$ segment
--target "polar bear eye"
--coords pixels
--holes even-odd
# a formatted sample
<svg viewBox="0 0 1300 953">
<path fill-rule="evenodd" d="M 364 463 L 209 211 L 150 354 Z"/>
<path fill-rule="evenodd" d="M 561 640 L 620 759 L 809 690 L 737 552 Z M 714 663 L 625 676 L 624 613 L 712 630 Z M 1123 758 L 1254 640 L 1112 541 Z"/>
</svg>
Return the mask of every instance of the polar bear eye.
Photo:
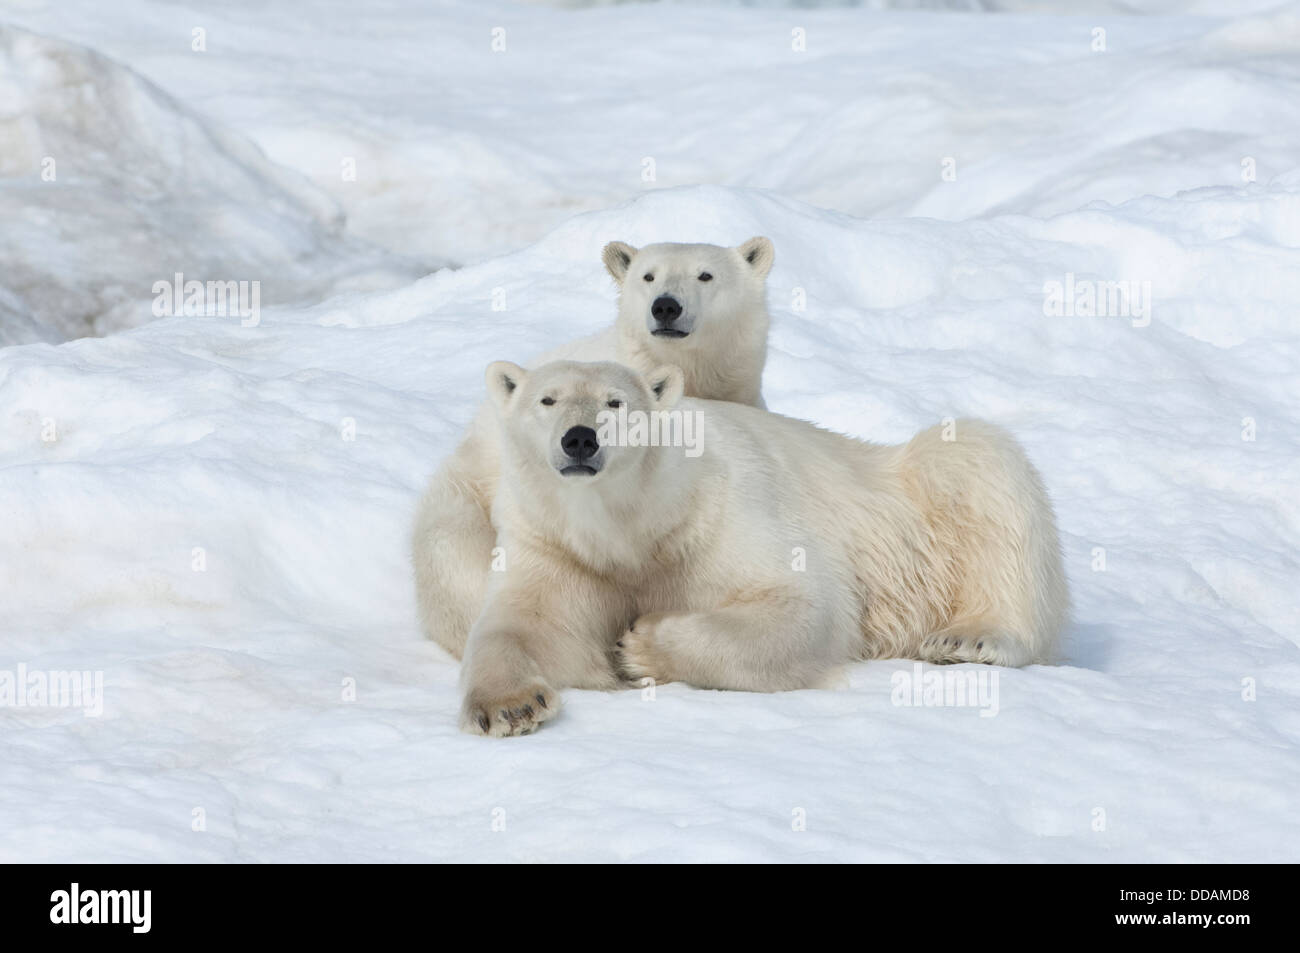
<svg viewBox="0 0 1300 953">
<path fill-rule="evenodd" d="M 613 409 L 617 409 L 623 405 L 623 401 L 618 399 L 610 399 L 607 403 L 607 407 Z"/>
<path fill-rule="evenodd" d="M 549 406 L 554 405 L 555 401 L 554 398 L 548 396 L 542 398 L 540 402 L 543 406 Z"/>
<path fill-rule="evenodd" d="M 712 280 L 713 276 L 707 272 L 703 272 L 698 276 L 698 280 L 705 282 Z"/>
<path fill-rule="evenodd" d="M 654 278 L 653 274 L 647 272 L 644 276 L 644 280 L 647 282 L 653 282 Z"/>
</svg>

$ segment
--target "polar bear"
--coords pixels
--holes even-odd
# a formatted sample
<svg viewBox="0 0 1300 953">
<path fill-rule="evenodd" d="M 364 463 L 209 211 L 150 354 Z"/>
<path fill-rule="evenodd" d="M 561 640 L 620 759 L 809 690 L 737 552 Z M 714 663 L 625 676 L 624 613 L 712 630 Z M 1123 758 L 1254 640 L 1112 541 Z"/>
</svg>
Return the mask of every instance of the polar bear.
<svg viewBox="0 0 1300 953">
<path fill-rule="evenodd" d="M 615 363 L 556 362 L 531 370 L 497 361 L 486 372 L 501 439 L 501 477 L 492 507 L 506 566 L 492 575 L 486 606 L 470 631 L 462 668 L 462 729 L 495 737 L 527 733 L 558 712 L 562 688 L 614 689 L 629 679 L 677 680 L 705 688 L 770 691 L 822 686 L 839 667 L 853 660 L 886 657 L 1017 666 L 1054 659 L 1069 600 L 1052 509 L 1040 477 L 1012 437 L 992 424 L 968 419 L 923 431 L 903 446 L 874 445 L 741 404 L 683 398 L 684 374 L 672 366 L 644 375 Z M 663 434 L 690 430 L 701 439 L 677 448 Z M 642 423 L 638 437 L 620 418 Z"/>
<path fill-rule="evenodd" d="M 618 316 L 613 326 L 598 334 L 557 348 L 541 359 L 617 360 L 644 373 L 665 362 L 682 367 L 688 395 L 761 405 L 760 386 L 765 361 L 769 320 L 766 301 L 766 279 L 774 262 L 774 245 L 766 237 L 754 237 L 736 247 L 661 242 L 638 249 L 619 240 L 604 246 L 603 263 L 620 288 Z M 468 631 L 482 607 L 497 535 L 489 519 L 498 473 L 497 430 L 485 408 L 480 410 L 462 443 L 434 475 L 419 504 L 412 544 L 419 610 L 425 632 L 459 659 Z"/>
</svg>

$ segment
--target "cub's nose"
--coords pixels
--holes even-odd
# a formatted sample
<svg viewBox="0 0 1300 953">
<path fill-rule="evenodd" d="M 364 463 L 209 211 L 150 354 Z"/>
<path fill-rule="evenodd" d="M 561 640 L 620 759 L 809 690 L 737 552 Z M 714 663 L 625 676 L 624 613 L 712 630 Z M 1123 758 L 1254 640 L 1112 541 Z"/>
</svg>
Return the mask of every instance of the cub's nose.
<svg viewBox="0 0 1300 953">
<path fill-rule="evenodd" d="M 572 459 L 582 461 L 591 457 L 599 450 L 599 446 L 596 431 L 586 426 L 575 426 L 566 431 L 561 440 L 561 448 Z"/>
<path fill-rule="evenodd" d="M 654 300 L 651 307 L 651 315 L 658 322 L 662 324 L 671 324 L 679 318 L 682 312 L 682 307 L 676 299 L 667 295 L 663 295 Z"/>
</svg>

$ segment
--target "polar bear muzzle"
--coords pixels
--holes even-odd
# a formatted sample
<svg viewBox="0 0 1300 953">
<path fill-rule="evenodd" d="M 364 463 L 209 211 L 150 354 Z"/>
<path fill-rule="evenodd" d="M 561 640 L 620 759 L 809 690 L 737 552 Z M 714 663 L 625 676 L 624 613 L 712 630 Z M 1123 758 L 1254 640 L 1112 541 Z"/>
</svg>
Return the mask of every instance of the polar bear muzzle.
<svg viewBox="0 0 1300 953">
<path fill-rule="evenodd" d="M 683 338 L 689 334 L 693 323 L 690 319 L 682 320 L 683 308 L 676 298 L 669 295 L 661 295 L 654 300 L 651 306 L 652 335 L 671 338 Z"/>
<path fill-rule="evenodd" d="M 560 441 L 560 445 L 566 461 L 559 469 L 563 476 L 583 475 L 590 476 L 599 472 L 601 462 L 598 457 L 600 447 L 596 431 L 588 426 L 574 426 L 565 432 Z"/>
</svg>

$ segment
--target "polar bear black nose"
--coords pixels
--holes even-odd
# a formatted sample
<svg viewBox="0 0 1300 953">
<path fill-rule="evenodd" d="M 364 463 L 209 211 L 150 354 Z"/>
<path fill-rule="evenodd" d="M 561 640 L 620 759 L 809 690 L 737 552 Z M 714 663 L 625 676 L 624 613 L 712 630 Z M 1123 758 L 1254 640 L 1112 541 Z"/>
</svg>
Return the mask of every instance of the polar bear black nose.
<svg viewBox="0 0 1300 953">
<path fill-rule="evenodd" d="M 664 324 L 671 324 L 679 318 L 682 312 L 682 308 L 678 301 L 671 296 L 663 295 L 654 300 L 651 307 L 651 315 L 657 321 Z"/>
<path fill-rule="evenodd" d="M 580 461 L 590 458 L 600 449 L 596 433 L 592 428 L 584 426 L 576 426 L 569 429 L 563 436 L 561 440 L 561 448 L 570 458 Z"/>
</svg>

